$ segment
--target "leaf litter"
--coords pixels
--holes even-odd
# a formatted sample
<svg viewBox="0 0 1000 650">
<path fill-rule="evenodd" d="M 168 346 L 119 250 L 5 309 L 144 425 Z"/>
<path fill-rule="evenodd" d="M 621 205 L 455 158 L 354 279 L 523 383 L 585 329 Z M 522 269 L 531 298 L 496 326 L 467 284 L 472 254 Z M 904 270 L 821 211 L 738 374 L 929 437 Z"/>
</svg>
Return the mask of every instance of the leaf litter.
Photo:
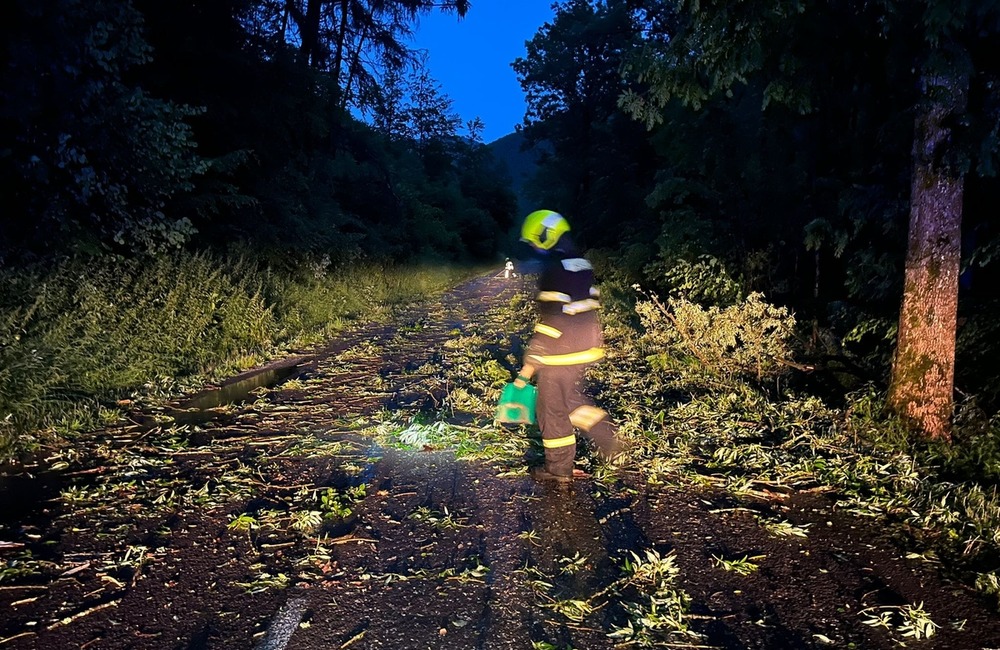
<svg viewBox="0 0 1000 650">
<path fill-rule="evenodd" d="M 692 408 L 658 418 L 650 391 L 634 385 L 646 398 L 608 403 L 634 445 L 621 467 L 600 466 L 582 449 L 577 461 L 590 477 L 565 489 L 532 483 L 524 468 L 542 458 L 537 430 L 493 424 L 493 404 L 514 369 L 532 320 L 528 287 L 485 276 L 399 315 L 394 325 L 358 328 L 343 346 L 318 353 L 284 384 L 258 391 L 251 402 L 218 409 L 218 417 L 196 424 L 123 425 L 77 438 L 70 449 L 52 451 L 50 471 L 17 478 L 18 498 L 30 501 L 0 522 L 0 648 L 68 647 L 123 648 L 251 648 L 262 641 L 283 606 L 304 603 L 291 645 L 298 648 L 780 648 L 859 647 L 885 649 L 932 640 L 935 648 L 974 648 L 982 640 L 1000 638 L 1000 623 L 993 609 L 968 590 L 940 575 L 937 564 L 907 560 L 898 535 L 862 514 L 866 503 L 856 498 L 854 515 L 798 460 L 784 468 L 763 448 L 718 447 L 705 456 L 682 435 L 649 436 L 678 427 L 716 427 L 737 438 L 760 423 L 728 420 L 723 407 L 714 415 Z M 607 387 L 640 380 L 596 376 Z"/>
</svg>

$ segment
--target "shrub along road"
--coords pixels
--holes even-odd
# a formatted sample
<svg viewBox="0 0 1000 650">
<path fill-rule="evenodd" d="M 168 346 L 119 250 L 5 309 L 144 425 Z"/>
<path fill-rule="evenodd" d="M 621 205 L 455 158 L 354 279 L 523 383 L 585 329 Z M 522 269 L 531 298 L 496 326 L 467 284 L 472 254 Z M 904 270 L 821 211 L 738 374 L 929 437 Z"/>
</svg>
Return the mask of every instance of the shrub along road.
<svg viewBox="0 0 1000 650">
<path fill-rule="evenodd" d="M 1000 620 L 991 605 L 960 584 L 947 581 L 931 557 L 908 557 L 893 529 L 837 510 L 835 494 L 822 490 L 736 496 L 707 487 L 651 482 L 645 467 L 651 459 L 632 454 L 620 469 L 598 468 L 582 449 L 578 464 L 592 475 L 567 488 L 533 483 L 524 473 L 526 463 L 539 462 L 539 446 L 533 432 L 491 424 L 493 403 L 516 360 L 532 309 L 521 283 L 488 276 L 469 281 L 434 301 L 401 311 L 391 324 L 359 328 L 322 350 L 304 352 L 294 376 L 240 404 L 198 413 L 136 413 L 135 422 L 80 437 L 71 448 L 53 451 L 44 468 L 5 477 L 0 485 L 0 648 L 301 649 L 595 649 L 629 647 L 758 649 L 927 647 L 969 650 L 1000 647 Z"/>
</svg>

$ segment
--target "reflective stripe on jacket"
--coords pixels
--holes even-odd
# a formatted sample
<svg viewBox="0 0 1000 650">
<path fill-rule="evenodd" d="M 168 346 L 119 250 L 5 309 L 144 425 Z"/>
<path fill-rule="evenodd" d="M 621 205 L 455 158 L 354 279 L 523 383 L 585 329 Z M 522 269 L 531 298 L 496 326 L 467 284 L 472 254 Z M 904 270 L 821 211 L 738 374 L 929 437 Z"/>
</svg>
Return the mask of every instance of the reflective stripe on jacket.
<svg viewBox="0 0 1000 650">
<path fill-rule="evenodd" d="M 540 366 L 566 366 L 592 363 L 604 357 L 603 343 L 598 313 L 600 305 L 598 300 L 599 292 L 593 285 L 594 279 L 592 266 L 584 258 L 566 258 L 554 260 L 546 265 L 539 279 L 537 299 L 538 311 L 538 323 L 526 351 L 526 359 Z"/>
</svg>

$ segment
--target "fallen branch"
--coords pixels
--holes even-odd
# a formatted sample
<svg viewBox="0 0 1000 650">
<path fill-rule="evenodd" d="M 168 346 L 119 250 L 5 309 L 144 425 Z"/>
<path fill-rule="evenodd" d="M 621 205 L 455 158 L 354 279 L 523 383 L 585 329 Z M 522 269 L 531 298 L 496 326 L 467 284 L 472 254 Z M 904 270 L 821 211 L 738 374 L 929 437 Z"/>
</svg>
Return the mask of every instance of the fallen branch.
<svg viewBox="0 0 1000 650">
<path fill-rule="evenodd" d="M 318 489 L 316 484 L 312 483 L 308 483 L 286 486 L 273 484 L 273 483 L 257 481 L 251 481 L 253 484 L 275 490 L 307 490 Z"/>
<path fill-rule="evenodd" d="M 102 474 L 109 471 L 110 468 L 106 466 L 100 466 L 92 468 L 74 471 L 65 473 L 64 476 L 68 477 L 77 476 L 83 476 L 95 474 Z"/>
<path fill-rule="evenodd" d="M 65 577 L 73 575 L 86 569 L 90 568 L 91 564 L 89 560 L 73 567 L 69 569 L 60 574 L 60 577 Z"/>
<path fill-rule="evenodd" d="M 23 632 L 14 636 L 0 639 L 0 645 L 3 645 L 14 640 L 28 636 L 33 636 L 37 633 L 29 631 L 27 632 Z"/>
<path fill-rule="evenodd" d="M 701 354 L 696 345 L 691 339 L 687 332 L 682 329 L 673 313 L 663 305 L 655 294 L 648 294 L 648 296 L 657 308 L 668 320 L 681 337 L 688 348 L 706 369 L 715 367 Z"/>
<path fill-rule="evenodd" d="M 780 364 L 785 365 L 794 369 L 799 370 L 803 372 L 811 372 L 815 370 L 815 366 L 801 364 L 784 359 L 780 358 L 773 358 L 774 361 Z"/>
<path fill-rule="evenodd" d="M 368 630 L 364 630 L 353 637 L 340 646 L 339 645 L 339 650 L 342 650 L 357 641 L 363 638 Z"/>
<path fill-rule="evenodd" d="M 353 542 L 363 542 L 377 543 L 378 540 L 366 538 L 361 538 L 349 536 L 339 538 L 322 542 L 325 544 L 341 544 Z"/>
<path fill-rule="evenodd" d="M 50 630 L 67 625 L 79 619 L 101 610 L 118 605 L 121 599 L 115 600 L 100 604 L 78 613 L 60 620 L 47 627 L 46 629 Z"/>
</svg>

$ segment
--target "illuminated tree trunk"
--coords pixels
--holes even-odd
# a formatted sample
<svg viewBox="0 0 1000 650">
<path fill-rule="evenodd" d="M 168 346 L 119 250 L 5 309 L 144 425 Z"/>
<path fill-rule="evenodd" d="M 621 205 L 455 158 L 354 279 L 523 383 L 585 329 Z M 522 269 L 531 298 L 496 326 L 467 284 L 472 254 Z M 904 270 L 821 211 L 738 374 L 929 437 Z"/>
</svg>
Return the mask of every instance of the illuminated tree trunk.
<svg viewBox="0 0 1000 650">
<path fill-rule="evenodd" d="M 905 268 L 905 283 L 888 402 L 891 409 L 931 438 L 950 440 L 953 402 L 958 284 L 961 249 L 961 224 L 964 183 L 962 175 L 946 162 L 949 151 L 951 132 L 946 119 L 964 109 L 967 79 L 955 75 L 924 78 L 924 93 L 929 102 L 916 117 L 913 152 L 914 166 L 911 189 L 908 246 Z"/>
</svg>

